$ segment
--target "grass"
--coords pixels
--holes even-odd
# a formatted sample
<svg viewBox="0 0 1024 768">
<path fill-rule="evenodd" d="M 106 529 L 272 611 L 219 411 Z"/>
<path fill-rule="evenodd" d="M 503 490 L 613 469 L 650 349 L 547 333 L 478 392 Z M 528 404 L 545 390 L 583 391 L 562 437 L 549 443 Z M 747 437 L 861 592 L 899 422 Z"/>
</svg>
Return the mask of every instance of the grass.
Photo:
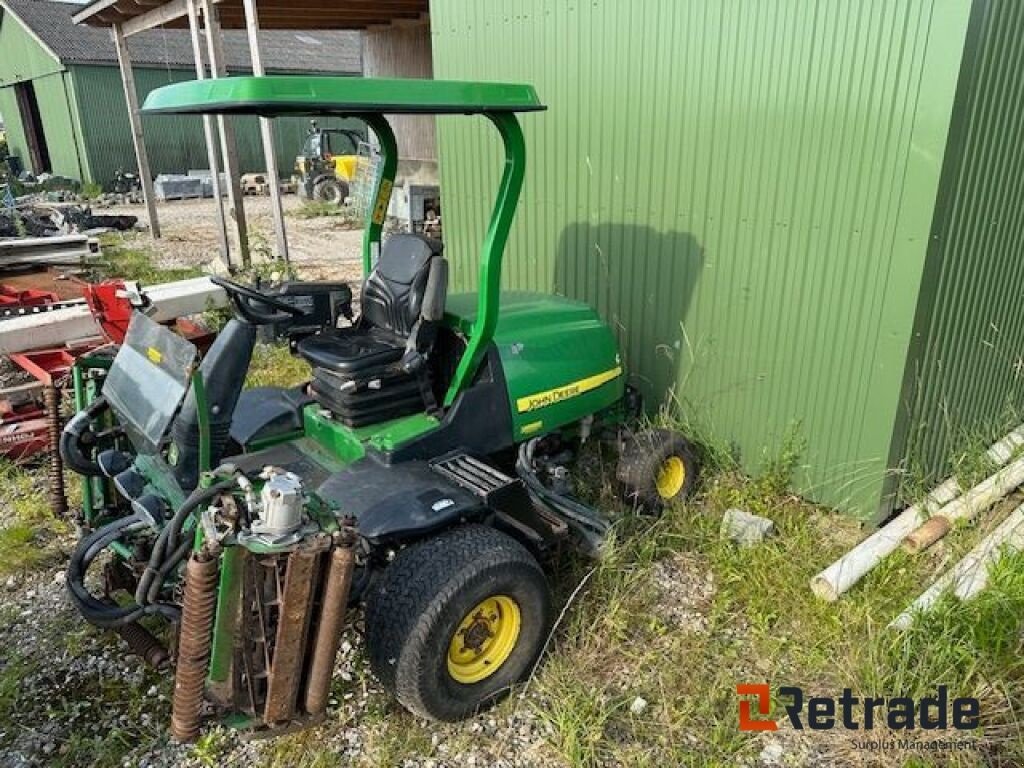
<svg viewBox="0 0 1024 768">
<path fill-rule="evenodd" d="M 800 686 L 811 695 L 838 695 L 847 686 L 860 696 L 934 695 L 937 685 L 949 685 L 950 697 L 973 695 L 982 700 L 983 728 L 976 751 L 920 760 L 915 764 L 1018 765 L 1024 756 L 1014 706 L 1024 692 L 1024 665 L 1019 658 L 1024 602 L 1024 555 L 1005 559 L 982 597 L 965 605 L 947 600 L 903 634 L 887 630 L 886 625 L 933 578 L 965 553 L 983 531 L 963 529 L 952 533 L 937 551 L 916 559 L 897 552 L 836 605 L 816 600 L 807 586 L 810 578 L 861 537 L 852 521 L 819 510 L 785 493 L 786 474 L 796 466 L 792 441 L 757 479 L 744 478 L 728 466 L 712 476 L 700 498 L 655 520 L 638 521 L 596 568 L 585 592 L 569 615 L 537 680 L 536 712 L 554 728 L 552 742 L 567 765 L 731 765 L 757 760 L 766 738 L 738 732 L 735 684 L 747 681 Z M 856 752 L 844 730 L 813 737 L 786 729 L 774 737 L 786 743 L 791 764 L 904 765 L 911 755 Z M 718 536 L 720 513 L 734 505 L 774 520 L 778 535 L 754 549 L 739 549 Z M 704 620 L 689 627 L 670 621 L 674 606 L 692 590 L 686 581 L 706 572 L 713 574 L 714 594 L 697 608 Z M 665 562 L 699 562 L 696 572 L 681 571 L 673 589 L 659 588 L 655 575 Z M 649 703 L 640 715 L 630 712 L 629 704 L 640 696 Z"/>
<path fill-rule="evenodd" d="M 80 196 L 87 201 L 93 201 L 99 198 L 103 193 L 103 189 L 100 184 L 93 182 L 87 182 L 81 186 Z"/>
<path fill-rule="evenodd" d="M 95 267 L 103 278 L 119 278 L 132 281 L 137 281 L 146 286 L 201 276 L 204 272 L 197 267 L 181 267 L 169 268 L 161 265 L 156 261 L 153 253 L 147 249 L 128 245 L 122 235 L 112 233 L 101 237 L 102 255 Z"/>
<path fill-rule="evenodd" d="M 51 566 L 60 558 L 59 538 L 68 532 L 67 524 L 53 519 L 46 493 L 45 476 L 41 471 L 31 472 L 6 461 L 0 461 L 0 487 L 4 488 L 5 514 L 0 517 L 0 576 L 5 577 L 27 573 Z"/>
<path fill-rule="evenodd" d="M 303 202 L 299 207 L 289 211 L 288 215 L 299 219 L 328 218 L 335 219 L 334 226 L 346 226 L 352 229 L 361 229 L 364 224 L 362 217 L 356 213 L 351 206 L 339 206 L 326 201 L 311 200 Z"/>
<path fill-rule="evenodd" d="M 286 344 L 275 343 L 256 345 L 246 382 L 246 387 L 269 386 L 290 387 L 309 380 L 311 373 L 309 365 L 300 358 L 291 354 Z"/>
</svg>

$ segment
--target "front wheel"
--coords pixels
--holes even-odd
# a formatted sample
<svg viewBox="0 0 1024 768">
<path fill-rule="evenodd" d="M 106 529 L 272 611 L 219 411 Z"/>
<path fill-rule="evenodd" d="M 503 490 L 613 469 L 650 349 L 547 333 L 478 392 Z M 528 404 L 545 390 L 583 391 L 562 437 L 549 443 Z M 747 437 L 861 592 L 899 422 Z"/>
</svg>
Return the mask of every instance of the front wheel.
<svg viewBox="0 0 1024 768">
<path fill-rule="evenodd" d="M 413 713 L 435 720 L 455 721 L 469 716 L 507 694 L 511 685 L 525 679 L 542 649 L 551 618 L 551 600 L 546 577 L 534 557 L 517 540 L 483 525 L 466 525 L 405 548 L 390 563 L 368 597 L 366 611 L 366 638 L 371 667 L 383 686 Z"/>
<path fill-rule="evenodd" d="M 699 467 L 693 448 L 687 439 L 674 431 L 663 429 L 649 429 L 628 436 L 620 454 L 617 472 L 618 479 L 623 486 L 628 500 L 654 510 L 661 509 L 675 501 L 687 498 L 693 491 L 698 478 Z"/>
<path fill-rule="evenodd" d="M 313 186 L 312 194 L 314 200 L 329 203 L 340 207 L 344 202 L 349 193 L 349 188 L 347 183 L 336 178 L 329 177 L 318 180 Z"/>
</svg>

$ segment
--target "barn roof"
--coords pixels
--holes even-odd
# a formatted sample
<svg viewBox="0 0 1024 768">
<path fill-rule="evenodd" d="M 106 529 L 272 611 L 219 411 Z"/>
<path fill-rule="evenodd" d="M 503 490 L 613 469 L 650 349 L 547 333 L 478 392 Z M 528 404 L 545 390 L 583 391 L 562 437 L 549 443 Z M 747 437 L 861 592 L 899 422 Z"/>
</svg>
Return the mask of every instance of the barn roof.
<svg viewBox="0 0 1024 768">
<path fill-rule="evenodd" d="M 13 14 L 64 64 L 115 65 L 117 60 L 109 29 L 73 25 L 72 14 L 83 9 L 81 4 L 41 0 L 0 0 L 0 8 Z M 362 70 L 360 33 L 355 31 L 260 30 L 260 47 L 266 70 L 272 72 L 320 72 L 359 74 Z M 186 30 L 153 29 L 127 38 L 134 66 L 194 68 L 190 36 Z M 247 38 L 244 30 L 223 30 L 225 60 L 229 70 L 246 71 L 251 70 Z"/>
</svg>

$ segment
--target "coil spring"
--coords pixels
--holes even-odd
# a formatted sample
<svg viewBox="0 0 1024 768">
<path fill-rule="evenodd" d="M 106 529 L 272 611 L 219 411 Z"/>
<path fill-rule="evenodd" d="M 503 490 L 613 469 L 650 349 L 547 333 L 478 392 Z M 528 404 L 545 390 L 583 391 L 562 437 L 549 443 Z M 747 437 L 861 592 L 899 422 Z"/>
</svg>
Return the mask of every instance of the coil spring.
<svg viewBox="0 0 1024 768">
<path fill-rule="evenodd" d="M 55 516 L 62 517 L 66 515 L 68 510 L 63 473 L 63 463 L 60 455 L 59 444 L 62 429 L 60 407 L 60 392 L 57 387 L 51 384 L 44 388 L 44 404 L 46 415 L 46 422 L 49 457 L 48 478 L 48 492 L 51 509 Z"/>
<path fill-rule="evenodd" d="M 116 632 L 127 644 L 131 652 L 140 658 L 147 664 L 158 669 L 166 665 L 169 657 L 166 648 L 147 630 L 136 622 L 116 627 Z"/>
<path fill-rule="evenodd" d="M 201 555 L 193 555 L 187 563 L 178 648 L 178 658 L 172 704 L 171 733 L 180 742 L 192 741 L 198 738 L 204 690 L 211 650 L 211 634 L 216 602 L 216 589 L 218 578 L 218 562 L 217 558 L 201 559 Z"/>
</svg>

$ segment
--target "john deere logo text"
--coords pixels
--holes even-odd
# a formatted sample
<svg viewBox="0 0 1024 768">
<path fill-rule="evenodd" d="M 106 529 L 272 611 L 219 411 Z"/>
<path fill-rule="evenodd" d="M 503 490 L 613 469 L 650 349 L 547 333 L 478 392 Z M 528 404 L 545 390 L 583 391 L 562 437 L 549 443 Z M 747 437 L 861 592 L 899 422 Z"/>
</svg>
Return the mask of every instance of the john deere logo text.
<svg viewBox="0 0 1024 768">
<path fill-rule="evenodd" d="M 518 398 L 516 402 L 517 412 L 523 413 L 549 406 L 591 391 L 619 377 L 623 371 L 620 365 L 606 371 L 553 389 Z"/>
<path fill-rule="evenodd" d="M 870 730 L 876 727 L 886 727 L 892 730 L 944 730 L 951 727 L 957 730 L 973 730 L 980 726 L 980 704 L 978 699 L 968 697 L 949 699 L 947 686 L 938 686 L 935 696 L 925 696 L 919 699 L 908 697 L 855 697 L 847 687 L 838 698 L 826 697 L 806 697 L 800 687 L 784 686 L 777 689 L 777 695 L 793 729 L 830 730 L 837 727 L 849 730 Z M 736 689 L 738 695 L 739 727 L 741 731 L 776 731 L 779 723 L 768 718 L 771 708 L 771 693 L 768 684 L 737 684 Z"/>
</svg>

